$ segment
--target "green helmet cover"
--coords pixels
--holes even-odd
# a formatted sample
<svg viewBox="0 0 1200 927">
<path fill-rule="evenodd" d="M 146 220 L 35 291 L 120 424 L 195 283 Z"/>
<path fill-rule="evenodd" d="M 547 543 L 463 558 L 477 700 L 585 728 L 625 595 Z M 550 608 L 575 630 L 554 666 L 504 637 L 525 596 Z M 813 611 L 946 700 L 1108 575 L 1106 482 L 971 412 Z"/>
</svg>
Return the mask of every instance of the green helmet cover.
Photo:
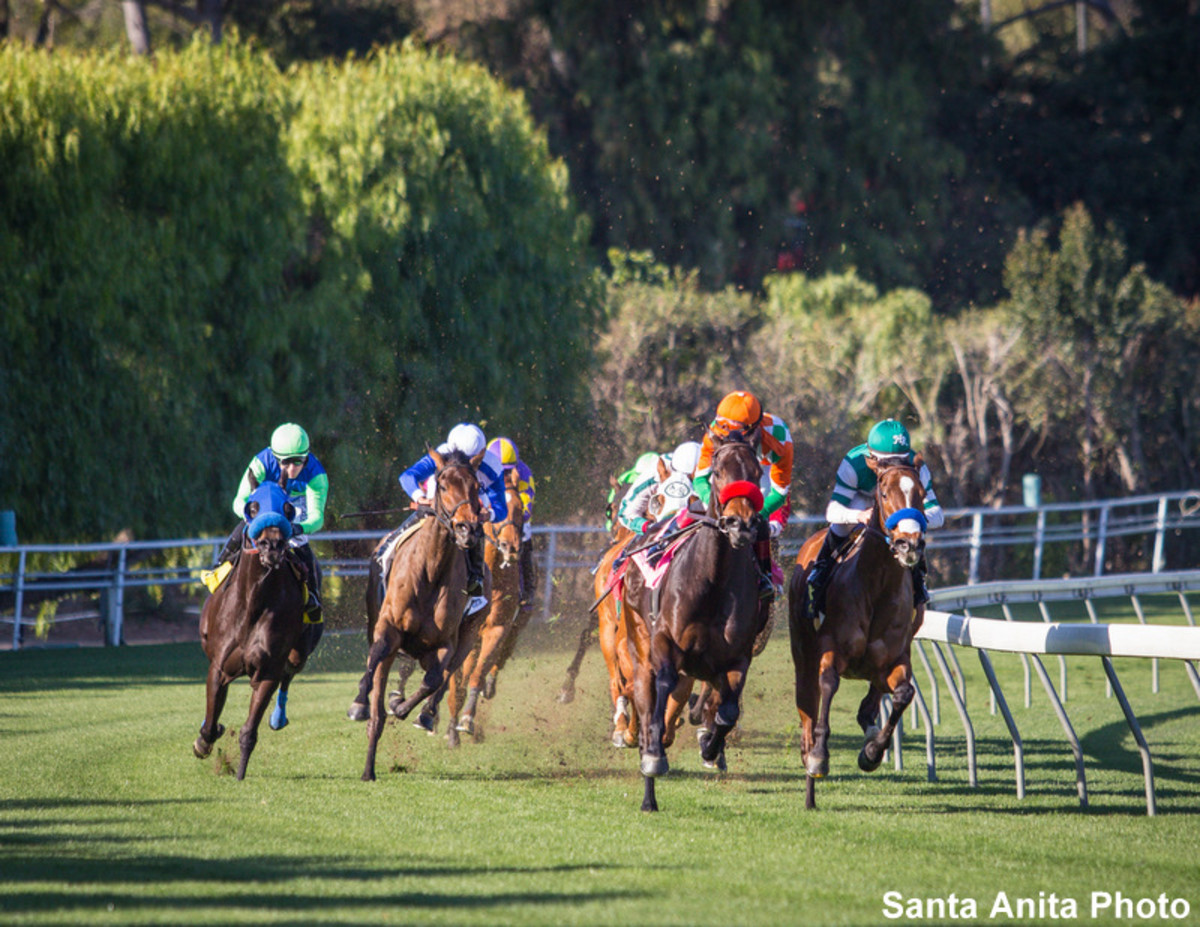
<svg viewBox="0 0 1200 927">
<path fill-rule="evenodd" d="M 271 437 L 270 444 L 270 449 L 275 456 L 281 458 L 300 456 L 308 454 L 310 445 L 309 438 L 305 430 L 299 425 L 292 423 L 286 423 L 276 428 Z"/>
<path fill-rule="evenodd" d="M 879 422 L 872 427 L 869 433 L 867 441 L 869 450 L 875 453 L 888 455 L 903 454 L 911 451 L 910 437 L 907 430 L 903 424 L 893 419 L 888 419 Z"/>
</svg>

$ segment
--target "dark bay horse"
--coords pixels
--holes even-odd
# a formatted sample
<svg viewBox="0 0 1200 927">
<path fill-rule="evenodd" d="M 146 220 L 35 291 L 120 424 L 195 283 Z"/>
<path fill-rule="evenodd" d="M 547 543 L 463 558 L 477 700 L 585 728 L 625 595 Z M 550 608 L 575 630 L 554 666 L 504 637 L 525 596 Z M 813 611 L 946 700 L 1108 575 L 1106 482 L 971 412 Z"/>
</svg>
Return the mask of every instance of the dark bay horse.
<svg viewBox="0 0 1200 927">
<path fill-rule="evenodd" d="M 360 693 L 369 704 L 368 745 L 363 781 L 374 781 L 377 745 L 384 725 L 386 683 L 392 664 L 401 651 L 419 663 L 426 673 L 416 692 L 390 706 L 396 717 L 404 720 L 416 706 L 430 698 L 430 722 L 451 675 L 461 666 L 486 615 L 486 608 L 464 616 L 468 601 L 465 551 L 482 533 L 480 490 L 476 472 L 483 453 L 472 459 L 455 450 L 443 456 L 433 449 L 429 453 L 436 466 L 432 516 L 424 518 L 418 531 L 396 551 L 388 576 L 386 592 L 371 634 L 371 643 Z M 490 594 L 490 576 L 484 569 L 485 596 Z"/>
<path fill-rule="evenodd" d="M 758 485 L 761 472 L 753 447 L 754 431 L 723 436 L 708 432 L 714 446 L 711 481 L 712 493 L 706 515 L 694 516 L 693 536 L 679 547 L 658 589 L 648 589 L 639 570 L 626 572 L 621 610 L 634 659 L 633 695 L 638 715 L 641 768 L 645 787 L 642 811 L 657 811 L 655 779 L 669 770 L 664 749 L 675 729 L 667 703 L 684 704 L 696 679 L 710 684 L 715 692 L 707 732 L 700 739 L 700 754 L 705 763 L 723 766 L 725 738 L 739 719 L 739 705 L 760 624 L 757 565 L 753 547 L 763 499 Z"/>
<path fill-rule="evenodd" d="M 447 698 L 451 718 L 449 736 L 450 746 L 458 746 L 459 732 L 472 734 L 479 697 L 490 689 L 489 699 L 495 692 L 495 671 L 501 657 L 511 653 L 517 636 L 528 619 L 529 611 L 520 609 L 520 558 L 525 519 L 524 505 L 519 492 L 517 471 L 513 467 L 504 475 L 508 517 L 501 523 L 487 522 L 484 527 L 484 561 L 492 577 L 491 605 L 475 639 L 475 645 L 467 655 L 460 669 L 450 679 Z M 485 682 L 491 683 L 485 691 Z"/>
<path fill-rule="evenodd" d="M 257 741 L 258 727 L 274 693 L 300 671 L 312 647 L 306 645 L 306 628 L 303 611 L 306 598 L 302 564 L 289 550 L 292 508 L 280 486 L 266 483 L 254 492 L 246 509 L 250 520 L 243 534 L 243 548 L 229 575 L 206 601 L 201 611 L 200 632 L 202 647 L 210 662 L 206 685 L 206 716 L 192 750 L 197 758 L 206 758 L 226 728 L 218 722 L 227 698 L 229 684 L 241 675 L 249 676 L 252 689 L 249 714 L 239 733 L 240 758 L 236 779 L 243 779 Z"/>
<path fill-rule="evenodd" d="M 830 574 L 825 595 L 825 617 L 810 615 L 807 574 L 819 551 L 827 528 L 816 533 L 803 543 L 789 587 L 789 620 L 795 677 L 795 698 L 802 728 L 801 751 L 806 770 L 806 808 L 815 808 L 815 779 L 827 776 L 830 704 L 842 677 L 868 681 L 870 687 L 856 716 L 866 739 L 857 761 L 861 769 L 868 772 L 878 768 L 897 723 L 914 696 L 910 655 L 911 642 L 920 625 L 924 609 L 915 609 L 911 570 L 919 561 L 925 543 L 924 492 L 919 476 L 922 460 L 919 454 L 913 462 L 889 463 L 866 459 L 878 477 L 871 520 L 845 543 Z M 894 708 L 882 729 L 878 722 L 879 706 L 884 693 L 891 694 Z"/>
</svg>

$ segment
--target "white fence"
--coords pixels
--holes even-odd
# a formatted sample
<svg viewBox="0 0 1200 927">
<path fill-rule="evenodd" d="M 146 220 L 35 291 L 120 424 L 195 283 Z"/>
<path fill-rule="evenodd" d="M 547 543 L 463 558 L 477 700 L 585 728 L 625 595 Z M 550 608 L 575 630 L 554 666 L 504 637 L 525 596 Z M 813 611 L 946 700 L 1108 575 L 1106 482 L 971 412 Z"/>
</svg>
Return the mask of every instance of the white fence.
<svg viewBox="0 0 1200 927">
<path fill-rule="evenodd" d="M 1129 574 L 1077 580 L 998 582 L 934 591 L 931 605 L 950 605 L 968 612 L 964 616 L 930 608 L 913 647 L 927 671 L 935 712 L 931 718 L 922 695 L 915 701 L 925 722 L 927 765 L 931 782 L 935 777 L 933 727 L 937 723 L 938 683 L 923 646 L 929 643 L 963 725 L 966 740 L 970 786 L 977 784 L 974 732 L 967 709 L 962 670 L 949 647 L 943 653 L 942 644 L 975 649 L 988 682 L 993 706 L 999 706 L 1013 743 L 1017 797 L 1025 797 L 1024 753 L 1020 733 L 997 679 L 988 651 L 1019 653 L 1025 670 L 1025 705 L 1030 706 L 1031 668 L 1036 672 L 1055 711 L 1074 756 L 1078 797 L 1082 806 L 1087 804 L 1086 776 L 1080 744 L 1064 707 L 1067 691 L 1065 655 L 1099 656 L 1111 691 L 1116 696 L 1141 754 L 1148 816 L 1157 812 L 1150 750 L 1111 661 L 1115 657 L 1137 657 L 1153 659 L 1152 689 L 1158 691 L 1158 660 L 1173 660 L 1182 663 L 1200 699 L 1200 677 L 1191 661 L 1200 659 L 1200 628 L 1196 627 L 1186 592 L 1200 589 L 1200 570 L 1153 574 Z M 1139 596 L 1176 593 L 1188 626 L 1147 625 Z M 1111 596 L 1129 596 L 1140 624 L 1099 624 L 1092 600 Z M 1084 601 L 1091 623 L 1051 621 L 1049 602 Z M 1037 603 L 1043 622 L 1014 621 L 1010 606 L 1017 603 Z M 1057 655 L 1060 661 L 1060 688 L 1056 690 L 1040 656 Z M 999 605 L 1007 619 L 968 617 L 971 608 Z M 899 737 L 894 743 L 897 765 L 901 760 Z"/>
<path fill-rule="evenodd" d="M 1195 549 L 1200 536 L 1183 537 L 1200 526 L 1200 490 L 1081 503 L 1050 504 L 1034 508 L 1020 506 L 947 510 L 947 525 L 930 536 L 930 557 L 961 564 L 954 569 L 970 583 L 1006 577 L 1016 569 L 1037 580 L 1049 553 L 1069 551 L 1072 562 L 1090 564 L 1090 573 L 1102 575 L 1111 546 L 1116 539 L 1131 538 L 1149 550 L 1143 568 L 1152 573 L 1162 572 L 1172 553 L 1172 540 L 1181 551 Z M 21 545 L 0 548 L 0 624 L 10 625 L 12 646 L 19 649 L 39 602 L 80 593 L 100 597 L 96 610 L 72 613 L 71 619 L 103 621 L 107 643 L 121 644 L 127 591 L 140 588 L 189 587 L 199 592 L 199 571 L 210 566 L 225 538 L 190 539 L 78 545 Z M 540 575 L 542 617 L 549 618 L 558 606 L 556 588 L 565 574 L 594 567 L 608 538 L 599 526 L 534 526 L 535 546 Z M 366 576 L 366 551 L 382 534 L 377 531 L 326 531 L 311 538 L 326 577 Z M 803 539 L 823 521 L 818 516 L 794 515 L 779 545 L 781 558 L 790 564 Z M 339 554 L 352 546 L 359 549 L 352 555 Z"/>
</svg>

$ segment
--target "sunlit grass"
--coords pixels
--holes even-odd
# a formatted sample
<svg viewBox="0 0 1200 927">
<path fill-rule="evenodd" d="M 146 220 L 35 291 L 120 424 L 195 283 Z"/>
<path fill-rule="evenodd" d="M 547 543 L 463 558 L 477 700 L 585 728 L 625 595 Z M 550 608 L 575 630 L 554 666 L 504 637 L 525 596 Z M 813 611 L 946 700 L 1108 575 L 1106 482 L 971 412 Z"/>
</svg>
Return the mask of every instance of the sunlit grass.
<svg viewBox="0 0 1200 927">
<path fill-rule="evenodd" d="M 1159 694 L 1152 694 L 1149 660 L 1117 660 L 1118 673 L 1151 744 L 1159 814 L 1148 819 L 1140 755 L 1096 658 L 1068 658 L 1068 712 L 1085 754 L 1089 805 L 1077 801 L 1072 753 L 1035 677 L 1030 708 L 1024 708 L 1022 666 L 1015 655 L 993 656 L 1024 745 L 1027 795 L 1017 800 L 1012 745 L 1002 718 L 989 712 L 984 677 L 973 651 L 959 650 L 979 755 L 979 786 L 968 787 L 963 729 L 941 682 L 941 723 L 936 730 L 936 782 L 927 781 L 923 730 L 908 733 L 900 772 L 889 761 L 871 776 L 857 771 L 858 731 L 852 719 L 864 686 L 845 680 L 834 704 L 831 776 L 817 785 L 818 811 L 805 813 L 785 620 L 751 672 L 740 739 L 729 748 L 727 776 L 703 770 L 688 726 L 670 752 L 672 773 L 658 782 L 659 815 L 643 815 L 636 752 L 609 747 L 606 683 L 598 650 L 588 655 L 571 705 L 555 701 L 572 648 L 576 617 L 552 629 L 534 625 L 479 715 L 480 737 L 455 751 L 407 723 L 390 722 L 381 740 L 377 783 L 362 783 L 366 730 L 344 718 L 366 650 L 361 637 L 328 637 L 293 689 L 286 731 L 263 730 L 244 783 L 232 776 L 249 687 L 235 683 L 224 719 L 231 730 L 206 761 L 193 759 L 190 746 L 203 715 L 204 663 L 196 644 L 0 654 L 0 921 L 15 924 L 224 924 L 401 923 L 424 924 L 872 924 L 882 922 L 885 891 L 913 898 L 974 897 L 984 921 L 998 893 L 1035 898 L 1049 891 L 1085 904 L 1093 891 L 1188 898 L 1196 923 L 1196 815 L 1200 808 L 1200 702 L 1179 663 L 1162 661 Z M 1046 662 L 1056 684 L 1058 662 Z"/>
</svg>

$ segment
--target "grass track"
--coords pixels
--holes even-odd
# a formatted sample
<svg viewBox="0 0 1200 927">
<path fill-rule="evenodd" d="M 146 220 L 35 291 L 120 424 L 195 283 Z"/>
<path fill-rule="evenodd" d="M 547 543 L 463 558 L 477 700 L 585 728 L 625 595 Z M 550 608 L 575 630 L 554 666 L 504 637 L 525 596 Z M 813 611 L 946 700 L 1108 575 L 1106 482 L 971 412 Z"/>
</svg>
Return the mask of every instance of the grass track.
<svg viewBox="0 0 1200 927">
<path fill-rule="evenodd" d="M 1179 664 L 1161 663 L 1161 693 L 1151 694 L 1149 660 L 1118 660 L 1122 682 L 1142 722 L 1155 762 L 1159 817 L 1146 818 L 1140 756 L 1096 659 L 1069 658 L 1069 714 L 1083 745 L 1091 803 L 1085 810 L 1077 803 L 1071 752 L 1035 678 L 1032 709 L 1023 708 L 1020 662 L 1011 655 L 992 656 L 1025 743 L 1027 797 L 1015 798 L 1012 747 L 1000 716 L 989 715 L 982 671 L 972 651 L 960 649 L 980 759 L 979 788 L 967 788 L 963 731 L 944 691 L 937 754 L 939 782 L 926 782 L 922 731 L 907 739 L 902 773 L 888 763 L 868 777 L 854 765 L 860 740 L 853 719 L 863 684 L 846 680 L 834 704 L 831 777 L 818 785 L 819 811 L 805 814 L 785 626 L 751 670 L 741 740 L 730 747 L 728 776 L 702 771 L 690 727 L 671 751 L 672 774 L 659 781 L 660 815 L 643 815 L 636 753 L 608 747 L 604 671 L 597 650 L 589 653 L 571 706 L 554 701 L 571 649 L 563 629 L 532 628 L 480 716 L 485 738 L 454 751 L 406 723 L 390 723 L 381 742 L 378 783 L 361 783 L 366 731 L 343 717 L 365 653 L 361 638 L 327 638 L 293 689 L 289 729 L 263 732 L 243 784 L 231 778 L 237 740 L 228 734 L 208 761 L 194 760 L 190 746 L 203 714 L 204 662 L 196 644 L 0 653 L 0 924 L 311 924 L 618 925 L 935 923 L 944 918 L 884 918 L 884 891 L 910 898 L 975 898 L 980 923 L 1062 923 L 1048 919 L 989 917 L 996 896 L 1075 898 L 1080 922 L 1126 923 L 1108 914 L 1091 919 L 1091 892 L 1187 899 L 1191 914 L 1172 923 L 1199 923 L 1200 703 Z M 245 717 L 249 688 L 235 684 L 224 719 L 234 733 Z M 1182 623 L 1177 613 L 1166 609 L 1149 620 Z"/>
</svg>

